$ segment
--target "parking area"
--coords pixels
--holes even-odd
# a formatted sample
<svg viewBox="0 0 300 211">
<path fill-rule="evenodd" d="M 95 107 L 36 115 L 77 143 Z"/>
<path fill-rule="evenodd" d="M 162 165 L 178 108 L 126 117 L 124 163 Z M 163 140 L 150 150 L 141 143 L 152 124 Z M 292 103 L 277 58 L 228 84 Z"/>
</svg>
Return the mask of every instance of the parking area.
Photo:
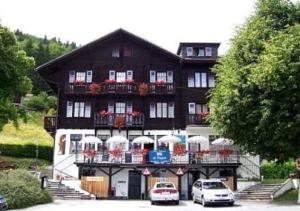
<svg viewBox="0 0 300 211">
<path fill-rule="evenodd" d="M 92 201 L 84 200 L 83 201 L 79 200 L 75 201 L 67 200 L 64 201 L 58 200 L 53 203 L 45 205 L 41 205 L 25 209 L 22 210 L 27 211 L 49 211 L 47 210 L 64 211 L 69 210 L 76 211 L 80 211 L 84 210 L 89 211 L 98 210 L 102 210 L 121 211 L 122 209 L 128 211 L 140 211 L 144 210 L 159 211 L 168 211 L 172 208 L 172 211 L 194 211 L 198 209 L 205 210 L 230 211 L 228 210 L 241 211 L 265 211 L 269 210 L 276 211 L 281 211 L 285 210 L 292 211 L 300 211 L 300 205 L 292 204 L 278 204 L 270 202 L 258 202 L 238 201 L 233 207 L 221 206 L 202 207 L 200 204 L 195 204 L 191 201 L 180 201 L 180 204 L 178 206 L 174 205 L 151 205 L 149 201 L 120 200 L 90 200 Z"/>
</svg>

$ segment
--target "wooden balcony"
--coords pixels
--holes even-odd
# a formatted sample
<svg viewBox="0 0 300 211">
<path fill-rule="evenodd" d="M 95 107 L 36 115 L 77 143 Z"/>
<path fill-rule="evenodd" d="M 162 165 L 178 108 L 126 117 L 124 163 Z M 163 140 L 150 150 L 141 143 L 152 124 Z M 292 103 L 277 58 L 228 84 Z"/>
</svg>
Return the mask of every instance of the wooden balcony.
<svg viewBox="0 0 300 211">
<path fill-rule="evenodd" d="M 186 124 L 189 125 L 205 126 L 209 126 L 209 123 L 206 118 L 201 116 L 202 115 L 196 114 L 188 114 L 186 117 Z"/>
<path fill-rule="evenodd" d="M 105 115 L 95 114 L 94 121 L 94 127 L 97 128 L 109 128 L 113 127 L 117 128 L 121 125 L 126 128 L 140 128 L 144 127 L 144 113 L 143 115 L 142 113 L 137 116 L 133 116 L 128 114 L 115 114 Z"/>
<path fill-rule="evenodd" d="M 131 84 L 118 82 L 119 83 L 107 83 L 104 82 L 100 83 L 79 83 L 81 84 L 67 83 L 65 85 L 65 94 L 73 94 L 77 95 L 92 94 L 96 95 L 103 94 L 132 94 L 139 95 L 139 85 L 142 83 L 129 83 Z M 153 83 L 148 83 L 148 89 L 149 89 L 147 94 L 155 95 L 156 94 L 160 95 L 171 94 L 175 94 L 175 84 L 173 83 L 165 83 L 161 84 Z M 98 92 L 93 92 L 89 89 L 91 84 L 95 84 L 99 86 L 100 87 Z"/>
<path fill-rule="evenodd" d="M 175 84 L 173 83 L 164 83 L 162 84 L 152 83 L 147 84 L 149 85 L 149 94 L 174 94 L 175 92 Z"/>
<path fill-rule="evenodd" d="M 55 116 L 44 116 L 44 128 L 47 132 L 51 133 L 55 132 L 56 128 L 56 121 L 57 117 Z"/>
</svg>

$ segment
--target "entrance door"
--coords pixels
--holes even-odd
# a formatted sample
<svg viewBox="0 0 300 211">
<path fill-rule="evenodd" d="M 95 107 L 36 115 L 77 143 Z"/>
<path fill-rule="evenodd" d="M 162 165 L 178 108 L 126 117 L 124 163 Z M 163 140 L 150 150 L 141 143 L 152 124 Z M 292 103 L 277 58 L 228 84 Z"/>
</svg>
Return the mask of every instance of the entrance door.
<svg viewBox="0 0 300 211">
<path fill-rule="evenodd" d="M 131 199 L 141 199 L 141 173 L 138 171 L 129 171 L 129 176 L 128 193 L 128 198 Z"/>
<path fill-rule="evenodd" d="M 195 172 L 190 172 L 188 175 L 189 179 L 188 177 L 188 199 L 192 199 L 192 195 L 191 194 L 192 190 L 192 186 L 196 180 L 198 180 L 200 177 L 200 172 L 198 171 L 193 171 Z"/>
</svg>

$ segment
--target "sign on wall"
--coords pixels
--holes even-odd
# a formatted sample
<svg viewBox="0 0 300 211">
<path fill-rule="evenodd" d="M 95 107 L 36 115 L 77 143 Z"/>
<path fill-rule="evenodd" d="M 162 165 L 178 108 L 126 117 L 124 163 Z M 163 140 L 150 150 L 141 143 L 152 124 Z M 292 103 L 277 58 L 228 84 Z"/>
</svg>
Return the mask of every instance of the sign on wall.
<svg viewBox="0 0 300 211">
<path fill-rule="evenodd" d="M 155 150 L 151 150 L 149 153 L 149 158 L 150 162 L 155 163 L 153 164 L 169 163 L 170 161 L 170 151 L 168 150 L 161 150 L 157 151 Z"/>
<path fill-rule="evenodd" d="M 180 140 L 180 142 L 178 143 L 182 144 L 186 144 L 186 135 L 176 135 L 176 138 L 177 136 Z"/>
</svg>

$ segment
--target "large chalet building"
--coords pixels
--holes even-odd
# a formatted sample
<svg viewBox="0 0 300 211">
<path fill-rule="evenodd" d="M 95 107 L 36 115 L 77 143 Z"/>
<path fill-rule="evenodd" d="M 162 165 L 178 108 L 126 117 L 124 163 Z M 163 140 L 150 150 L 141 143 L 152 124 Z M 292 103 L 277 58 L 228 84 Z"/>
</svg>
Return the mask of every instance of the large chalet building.
<svg viewBox="0 0 300 211">
<path fill-rule="evenodd" d="M 53 135 L 55 142 L 53 173 L 54 179 L 64 177 L 79 179 L 85 176 L 107 178 L 108 184 L 106 197 L 116 197 L 132 199 L 138 199 L 147 196 L 151 181 L 169 179 L 173 179 L 181 193 L 181 198 L 186 199 L 190 198 L 191 187 L 194 181 L 200 177 L 205 178 L 224 178 L 236 191 L 238 178 L 259 177 L 259 158 L 241 155 L 237 149 L 230 145 L 212 145 L 213 141 L 219 137 L 208 123 L 206 118 L 209 114 L 208 102 L 210 89 L 215 86 L 216 77 L 210 69 L 217 63 L 219 43 L 180 43 L 177 54 L 172 53 L 160 47 L 122 29 L 120 29 L 41 66 L 36 69 L 58 96 L 57 116 L 45 116 L 45 128 Z"/>
</svg>

